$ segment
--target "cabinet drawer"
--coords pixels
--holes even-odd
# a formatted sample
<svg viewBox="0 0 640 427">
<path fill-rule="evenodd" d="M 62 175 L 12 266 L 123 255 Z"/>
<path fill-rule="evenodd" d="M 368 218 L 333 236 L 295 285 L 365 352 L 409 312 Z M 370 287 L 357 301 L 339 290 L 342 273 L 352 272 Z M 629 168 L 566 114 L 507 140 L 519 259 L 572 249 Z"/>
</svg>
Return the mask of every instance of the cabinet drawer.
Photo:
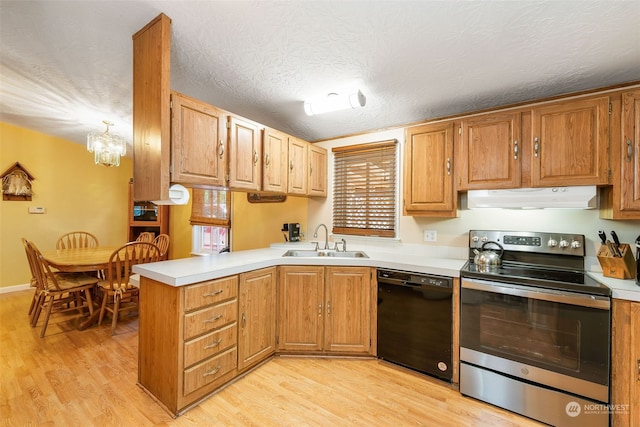
<svg viewBox="0 0 640 427">
<path fill-rule="evenodd" d="M 237 299 L 232 300 L 191 313 L 185 314 L 184 331 L 184 341 L 209 331 L 220 328 L 237 320 Z"/>
<path fill-rule="evenodd" d="M 237 340 L 237 323 L 233 323 L 225 327 L 188 342 L 184 343 L 184 366 L 185 368 L 193 364 L 216 354 L 236 344 Z"/>
<path fill-rule="evenodd" d="M 238 282 L 237 276 L 230 277 L 204 282 L 195 285 L 189 286 L 185 289 L 185 311 L 190 311 L 232 298 L 237 296 Z"/>
<path fill-rule="evenodd" d="M 184 371 L 184 389 L 183 393 L 185 396 L 202 387 L 215 381 L 219 378 L 228 373 L 236 368 L 237 360 L 237 349 L 234 347 L 217 356 L 193 367 Z"/>
</svg>

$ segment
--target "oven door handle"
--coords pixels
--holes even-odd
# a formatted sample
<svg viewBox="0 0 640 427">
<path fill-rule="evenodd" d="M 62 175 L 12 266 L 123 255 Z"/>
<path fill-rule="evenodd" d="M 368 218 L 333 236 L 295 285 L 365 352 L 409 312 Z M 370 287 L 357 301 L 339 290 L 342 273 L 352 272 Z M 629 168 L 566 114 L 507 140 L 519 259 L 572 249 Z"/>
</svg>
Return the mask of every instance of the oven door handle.
<svg viewBox="0 0 640 427">
<path fill-rule="evenodd" d="M 492 282 L 483 280 L 463 278 L 461 285 L 463 289 L 471 289 L 534 299 L 580 306 L 599 309 L 610 310 L 610 299 L 606 297 L 555 290 L 536 288 L 512 284 L 505 284 L 497 282 Z"/>
</svg>

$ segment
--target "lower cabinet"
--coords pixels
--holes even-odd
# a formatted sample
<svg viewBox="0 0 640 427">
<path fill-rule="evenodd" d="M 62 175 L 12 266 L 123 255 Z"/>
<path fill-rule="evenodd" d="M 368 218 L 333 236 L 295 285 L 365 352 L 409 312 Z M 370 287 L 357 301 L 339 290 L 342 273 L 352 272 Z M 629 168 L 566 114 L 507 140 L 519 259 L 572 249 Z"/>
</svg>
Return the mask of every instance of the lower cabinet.
<svg viewBox="0 0 640 427">
<path fill-rule="evenodd" d="M 373 269 L 365 267 L 281 266 L 279 271 L 278 290 L 278 339 L 277 348 L 278 352 L 297 353 L 332 353 L 369 355 L 373 354 L 375 336 L 375 294 L 377 290 L 373 278 Z"/>
<path fill-rule="evenodd" d="M 242 371 L 264 360 L 275 353 L 276 327 L 276 287 L 277 279 L 275 267 L 239 274 L 239 319 L 238 342 L 238 370 Z"/>
<path fill-rule="evenodd" d="M 640 303 L 621 300 L 613 300 L 612 329 L 612 359 L 611 363 L 612 369 L 612 427 L 640 427 Z"/>
<path fill-rule="evenodd" d="M 139 349 L 138 382 L 175 416 L 233 378 L 237 375 L 238 351 L 238 275 L 180 287 L 170 286 L 141 276 L 139 324 Z"/>
</svg>

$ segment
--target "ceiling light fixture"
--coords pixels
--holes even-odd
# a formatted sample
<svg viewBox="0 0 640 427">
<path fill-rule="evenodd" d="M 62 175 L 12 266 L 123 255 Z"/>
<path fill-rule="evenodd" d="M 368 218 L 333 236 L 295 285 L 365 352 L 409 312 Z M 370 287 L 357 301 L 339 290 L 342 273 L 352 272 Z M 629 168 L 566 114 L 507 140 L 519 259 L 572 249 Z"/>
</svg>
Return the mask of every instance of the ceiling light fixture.
<svg viewBox="0 0 640 427">
<path fill-rule="evenodd" d="M 330 93 L 325 96 L 317 98 L 304 102 L 305 113 L 310 116 L 324 113 L 346 109 L 354 109 L 360 107 L 364 107 L 366 103 L 366 98 L 360 90 L 353 92 L 336 93 L 334 92 Z"/>
<path fill-rule="evenodd" d="M 87 136 L 87 150 L 94 153 L 94 158 L 95 164 L 99 164 L 108 167 L 119 166 L 120 162 L 120 157 L 125 155 L 126 151 L 126 141 L 118 135 L 109 133 L 109 127 L 115 125 L 112 123 L 103 119 L 103 122 L 107 127 L 104 133 L 96 132 L 90 132 Z"/>
</svg>

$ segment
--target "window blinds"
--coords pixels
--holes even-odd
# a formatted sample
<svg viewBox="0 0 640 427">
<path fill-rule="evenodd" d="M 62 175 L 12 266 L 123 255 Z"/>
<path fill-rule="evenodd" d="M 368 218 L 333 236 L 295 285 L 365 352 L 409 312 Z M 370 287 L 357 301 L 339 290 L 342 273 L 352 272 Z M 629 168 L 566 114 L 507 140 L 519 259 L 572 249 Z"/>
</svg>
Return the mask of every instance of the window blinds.
<svg viewBox="0 0 640 427">
<path fill-rule="evenodd" d="M 217 226 L 222 227 L 230 227 L 230 191 L 220 190 L 192 188 L 192 208 L 190 221 L 191 225 Z"/>
<path fill-rule="evenodd" d="M 334 148 L 333 213 L 333 233 L 367 236 L 395 237 L 396 219 L 397 140 L 389 140 L 374 143 Z"/>
</svg>

